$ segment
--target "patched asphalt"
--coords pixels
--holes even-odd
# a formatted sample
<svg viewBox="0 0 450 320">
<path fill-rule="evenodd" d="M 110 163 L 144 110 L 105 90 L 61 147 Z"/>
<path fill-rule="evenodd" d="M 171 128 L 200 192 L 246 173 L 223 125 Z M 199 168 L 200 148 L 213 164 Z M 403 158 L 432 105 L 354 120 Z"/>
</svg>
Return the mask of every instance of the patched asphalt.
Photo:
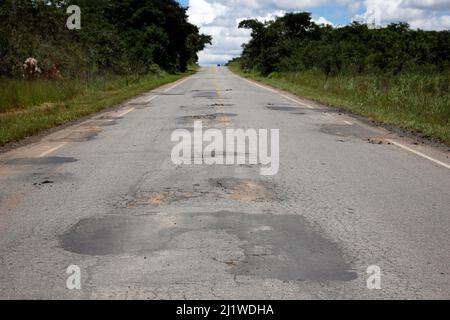
<svg viewBox="0 0 450 320">
<path fill-rule="evenodd" d="M 162 88 L 124 104 L 131 111 L 121 117 L 122 110 L 101 114 L 75 126 L 56 131 L 40 142 L 0 155 L 0 298 L 55 299 L 365 299 L 407 298 L 450 299 L 450 174 L 448 170 L 387 143 L 386 130 L 353 120 L 316 103 L 309 108 L 243 80 L 225 68 L 203 68 L 194 76 L 171 89 Z M 276 176 L 260 176 L 260 165 L 174 165 L 170 158 L 172 148 L 171 135 L 175 129 L 192 129 L 195 121 L 201 120 L 207 129 L 280 129 L 280 170 Z M 66 288 L 66 268 L 77 264 L 82 270 L 82 290 L 72 292 Z M 382 271 L 382 290 L 367 289 L 367 267 L 378 265 Z"/>
</svg>

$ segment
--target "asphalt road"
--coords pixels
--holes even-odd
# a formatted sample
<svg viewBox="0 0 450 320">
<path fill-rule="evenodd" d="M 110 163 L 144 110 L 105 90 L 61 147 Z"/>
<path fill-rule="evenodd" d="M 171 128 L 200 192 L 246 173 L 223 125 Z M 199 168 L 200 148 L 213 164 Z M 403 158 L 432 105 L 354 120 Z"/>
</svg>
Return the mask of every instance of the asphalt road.
<svg viewBox="0 0 450 320">
<path fill-rule="evenodd" d="M 52 133 L 38 142 L 0 155 L 0 298 L 55 299 L 320 299 L 450 298 L 450 175 L 448 153 L 431 147 L 414 145 L 410 141 L 313 102 L 302 100 L 243 80 L 224 68 L 205 68 L 192 77 L 134 99 L 118 110 L 103 113 L 77 125 Z M 195 120 L 202 120 L 205 128 L 280 129 L 280 169 L 276 176 L 260 176 L 260 165 L 175 165 L 171 160 L 171 133 L 177 129 L 192 129 Z M 68 290 L 66 269 L 73 264 L 81 269 L 81 290 Z M 374 265 L 381 269 L 381 290 L 369 290 L 367 268 Z"/>
</svg>

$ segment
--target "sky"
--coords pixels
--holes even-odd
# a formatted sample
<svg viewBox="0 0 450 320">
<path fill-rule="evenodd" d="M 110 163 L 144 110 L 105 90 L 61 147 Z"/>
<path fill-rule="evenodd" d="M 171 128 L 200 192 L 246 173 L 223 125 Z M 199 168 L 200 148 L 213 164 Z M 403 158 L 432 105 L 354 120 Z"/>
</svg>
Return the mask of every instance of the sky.
<svg viewBox="0 0 450 320">
<path fill-rule="evenodd" d="M 249 41 L 250 37 L 250 31 L 236 28 L 240 21 L 251 18 L 256 18 L 262 21 L 270 20 L 287 12 L 306 11 L 311 12 L 315 22 L 336 26 L 345 25 L 355 20 L 380 25 L 385 25 L 392 22 L 408 22 L 412 28 L 418 28 L 426 30 L 450 30 L 450 0 L 178 0 L 182 5 L 189 7 L 188 13 L 190 22 L 200 27 L 202 33 L 213 35 L 213 44 L 199 54 L 200 65 L 222 64 L 235 57 L 240 55 L 242 50 L 241 45 Z"/>
</svg>

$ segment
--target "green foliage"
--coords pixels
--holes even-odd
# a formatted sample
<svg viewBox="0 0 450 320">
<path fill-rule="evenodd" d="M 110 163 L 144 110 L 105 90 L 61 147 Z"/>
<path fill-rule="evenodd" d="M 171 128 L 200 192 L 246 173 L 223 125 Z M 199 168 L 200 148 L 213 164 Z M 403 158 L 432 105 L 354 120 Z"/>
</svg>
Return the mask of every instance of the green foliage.
<svg viewBox="0 0 450 320">
<path fill-rule="evenodd" d="M 44 80 L 29 81 L 23 80 L 4 79 L 0 81 L 0 114 L 6 112 L 22 109 L 45 103 L 49 103 L 61 101 L 72 98 L 83 90 L 83 84 L 78 81 L 71 81 L 59 82 Z"/>
<path fill-rule="evenodd" d="M 65 78 L 91 78 L 100 74 L 144 74 L 150 72 L 156 63 L 160 68 L 173 73 L 186 71 L 188 64 L 197 62 L 197 52 L 203 49 L 207 43 L 211 43 L 211 37 L 199 33 L 199 29 L 187 21 L 186 9 L 173 0 L 1 0 L 0 5 L 0 75 L 10 77 L 20 77 L 22 65 L 27 58 L 34 57 L 39 61 L 39 66 L 44 70 L 50 70 L 54 65 L 60 70 Z M 72 4 L 80 6 L 82 30 L 71 30 L 66 29 L 67 12 L 66 8 Z"/>
<path fill-rule="evenodd" d="M 238 27 L 250 29 L 252 38 L 250 42 L 244 46 L 242 57 L 232 60 L 229 64 L 232 69 L 247 76 L 321 102 L 344 108 L 356 113 L 390 124 L 417 131 L 450 143 L 450 31 L 437 32 L 433 31 L 411 30 L 408 24 L 402 23 L 393 24 L 380 28 L 354 22 L 344 27 L 334 28 L 330 26 L 318 25 L 313 22 L 309 13 L 291 13 L 272 21 L 262 23 L 255 20 L 244 20 Z"/>
<path fill-rule="evenodd" d="M 249 72 L 242 69 L 240 60 L 237 59 L 229 63 L 229 67 L 242 75 L 322 103 L 342 108 L 378 121 L 421 133 L 427 136 L 435 138 L 450 144 L 450 72 L 434 75 L 427 75 L 412 72 L 395 75 L 383 74 L 345 74 L 327 75 L 318 69 L 290 72 L 273 72 L 267 77 L 262 75 L 258 72 Z"/>
<path fill-rule="evenodd" d="M 189 69 L 186 73 L 174 75 L 162 72 L 152 74 L 127 76 L 109 75 L 100 76 L 90 80 L 73 80 L 56 83 L 50 81 L 38 80 L 32 81 L 5 79 L 0 80 L 0 146 L 10 142 L 15 141 L 62 124 L 69 121 L 98 112 L 106 108 L 122 102 L 139 94 L 153 89 L 167 83 L 175 81 L 185 76 L 192 74 L 194 70 Z"/>
<path fill-rule="evenodd" d="M 310 13 L 290 13 L 273 21 L 262 23 L 255 20 L 246 20 L 241 22 L 239 27 L 252 30 L 252 40 L 244 46 L 241 62 L 244 69 L 257 71 L 264 75 L 277 71 L 301 71 L 315 68 L 321 70 L 325 75 L 348 74 L 372 74 L 387 73 L 393 75 L 409 72 L 438 73 L 450 69 L 450 31 L 435 32 L 431 31 L 411 30 L 408 24 L 402 23 L 392 24 L 383 28 L 372 28 L 366 25 L 355 22 L 348 26 L 337 28 L 316 24 L 312 21 Z"/>
<path fill-rule="evenodd" d="M 212 41 L 210 36 L 200 34 L 199 29 L 187 21 L 186 9 L 173 0 L 0 0 L 0 145 L 93 113 L 138 94 L 190 74 L 187 66 L 198 62 L 197 53 Z M 81 9 L 81 30 L 70 30 L 65 26 L 69 15 L 65 12 L 69 5 L 78 5 Z M 30 57 L 36 58 L 42 73 L 38 79 L 28 80 L 23 79 L 23 63 Z M 55 70 L 65 78 L 51 76 Z"/>
</svg>

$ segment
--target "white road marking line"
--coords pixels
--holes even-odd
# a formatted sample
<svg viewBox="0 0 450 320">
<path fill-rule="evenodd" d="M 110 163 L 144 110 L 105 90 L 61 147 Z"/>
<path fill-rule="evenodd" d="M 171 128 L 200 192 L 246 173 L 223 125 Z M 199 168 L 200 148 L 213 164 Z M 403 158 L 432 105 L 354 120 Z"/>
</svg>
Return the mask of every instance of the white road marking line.
<svg viewBox="0 0 450 320">
<path fill-rule="evenodd" d="M 276 90 L 271 88 L 254 82 L 244 78 L 238 77 L 241 79 L 255 86 L 259 87 L 268 91 L 279 95 L 300 105 L 310 109 L 315 109 L 315 108 L 302 102 L 284 94 Z"/>
<path fill-rule="evenodd" d="M 164 90 L 164 92 L 167 92 L 173 89 L 182 84 L 190 79 L 190 77 L 184 79 L 181 81 L 180 81 L 174 85 Z M 118 115 L 116 116 L 121 117 L 122 117 L 131 112 L 135 110 L 135 108 L 131 108 L 129 109 Z M 148 103 L 152 101 L 158 97 L 157 95 L 153 96 L 152 96 L 146 100 L 142 101 L 145 103 Z"/>
<path fill-rule="evenodd" d="M 189 77 L 185 79 L 180 81 L 174 85 L 164 90 L 164 92 L 167 92 L 175 88 L 189 80 L 190 80 L 190 77 Z"/>
<path fill-rule="evenodd" d="M 403 149 L 410 152 L 415 154 L 419 156 L 435 163 L 448 169 L 450 169 L 450 165 L 433 158 L 424 154 L 420 152 L 410 148 L 400 143 L 394 141 L 390 139 L 386 139 L 386 141 Z"/>
<path fill-rule="evenodd" d="M 127 110 L 116 116 L 121 117 L 122 117 L 131 112 L 135 110 L 135 108 L 131 108 Z"/>
<path fill-rule="evenodd" d="M 158 97 L 159 96 L 153 96 L 148 99 L 143 102 L 148 103 L 149 103 Z"/>
<path fill-rule="evenodd" d="M 448 169 L 450 169 L 450 165 L 433 158 L 422 153 L 418 151 L 412 149 L 402 144 L 396 142 L 389 139 L 386 139 L 386 141 L 390 142 L 390 143 L 415 154 L 435 163 Z M 273 93 L 276 93 L 287 99 L 295 102 L 300 105 L 304 106 L 311 109 L 315 109 L 314 107 L 310 106 L 299 101 L 293 98 L 283 94 L 277 91 L 249 80 L 239 76 L 237 77 L 252 84 L 256 86 L 264 89 Z M 345 123 L 349 125 L 353 125 L 353 123 L 348 121 L 344 121 Z"/>
<path fill-rule="evenodd" d="M 253 85 L 266 90 L 273 93 L 280 94 L 279 92 L 266 86 L 262 85 L 257 83 L 244 78 L 240 78 L 243 80 Z"/>
<path fill-rule="evenodd" d="M 52 153 L 60 149 L 69 143 L 65 142 L 46 151 L 37 156 L 39 157 L 37 158 L 42 158 L 47 156 Z M 185 79 L 177 83 L 171 87 L 163 91 L 165 92 L 169 91 L 180 85 L 190 79 L 188 78 Z M 122 117 L 131 112 L 135 110 L 136 109 L 132 107 L 123 112 L 116 116 L 121 117 Z M 148 99 L 145 101 L 147 104 L 159 96 L 153 96 Z M 89 120 L 84 123 L 86 123 L 92 120 Z"/>
<path fill-rule="evenodd" d="M 311 106 L 301 102 L 289 96 L 282 94 L 281 95 L 281 96 L 298 104 L 302 106 L 306 107 L 310 109 L 315 109 L 315 108 Z"/>
<path fill-rule="evenodd" d="M 69 143 L 66 142 L 64 143 L 63 143 L 48 150 L 39 155 L 38 158 L 42 158 L 45 157 L 50 154 L 60 149 Z"/>
</svg>

